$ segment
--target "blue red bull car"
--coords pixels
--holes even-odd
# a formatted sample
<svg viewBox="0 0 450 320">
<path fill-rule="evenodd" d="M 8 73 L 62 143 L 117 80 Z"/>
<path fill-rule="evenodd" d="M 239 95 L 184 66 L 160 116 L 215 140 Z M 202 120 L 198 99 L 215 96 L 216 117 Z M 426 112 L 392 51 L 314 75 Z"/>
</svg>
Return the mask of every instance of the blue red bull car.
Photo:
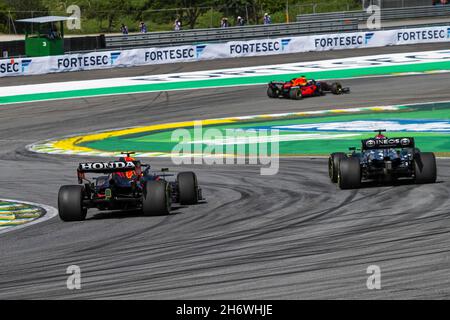
<svg viewBox="0 0 450 320">
<path fill-rule="evenodd" d="M 183 205 L 195 204 L 202 199 L 202 192 L 198 185 L 197 177 L 194 172 L 179 172 L 173 182 L 169 181 L 167 177 L 175 177 L 174 173 L 169 175 L 167 168 L 163 168 L 160 173 L 152 171 L 150 166 L 132 158 L 128 152 L 127 157 L 121 158 L 117 161 L 80 163 L 77 170 L 78 185 L 65 185 L 60 188 L 58 195 L 58 209 L 60 218 L 64 221 L 80 221 L 85 219 L 89 208 L 95 208 L 99 210 L 121 210 L 132 209 L 141 210 L 144 215 L 165 215 L 170 213 L 172 203 L 179 203 Z M 96 173 L 100 175 L 90 178 L 86 174 Z"/>
<path fill-rule="evenodd" d="M 298 100 L 306 97 L 321 96 L 325 95 L 328 92 L 338 95 L 346 93 L 350 93 L 350 88 L 344 87 L 338 82 L 328 83 L 323 81 L 307 80 L 303 75 L 302 77 L 296 78 L 286 82 L 280 81 L 271 81 L 268 85 L 267 92 L 268 98 L 284 98 Z"/>
</svg>

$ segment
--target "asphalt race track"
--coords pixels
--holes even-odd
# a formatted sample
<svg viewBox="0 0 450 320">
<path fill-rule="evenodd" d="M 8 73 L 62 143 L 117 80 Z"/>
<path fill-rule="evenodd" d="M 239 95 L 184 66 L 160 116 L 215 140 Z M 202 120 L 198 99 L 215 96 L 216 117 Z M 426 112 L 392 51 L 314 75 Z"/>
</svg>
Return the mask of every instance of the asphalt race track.
<svg viewBox="0 0 450 320">
<path fill-rule="evenodd" d="M 348 298 L 357 299 L 450 298 L 450 278 L 448 274 L 450 259 L 450 161 L 438 160 L 438 184 L 427 185 L 371 186 L 358 190 L 341 191 L 329 182 L 326 159 L 281 159 L 279 175 L 259 176 L 259 166 L 196 166 L 175 169 L 168 160 L 159 159 L 151 160 L 154 168 L 168 166 L 177 170 L 194 169 L 198 174 L 207 202 L 190 207 L 175 207 L 171 216 L 144 217 L 132 212 L 106 214 L 92 211 L 85 222 L 65 223 L 56 218 L 19 230 L 0 235 L 0 299 L 25 298 L 39 299 L 50 298 L 237 299 L 285 299 Z M 352 94 L 337 97 L 332 95 L 299 101 L 268 100 L 264 86 L 153 93 L 0 106 L 0 197 L 31 201 L 56 206 L 59 185 L 76 183 L 77 157 L 34 154 L 25 150 L 26 144 L 49 138 L 104 129 L 186 120 L 254 114 L 450 100 L 450 74 L 427 75 L 349 80 L 342 82 L 352 88 Z M 81 267 L 82 290 L 66 289 L 66 270 L 71 264 Z M 382 290 L 368 290 L 366 268 L 377 264 L 381 269 Z"/>
</svg>

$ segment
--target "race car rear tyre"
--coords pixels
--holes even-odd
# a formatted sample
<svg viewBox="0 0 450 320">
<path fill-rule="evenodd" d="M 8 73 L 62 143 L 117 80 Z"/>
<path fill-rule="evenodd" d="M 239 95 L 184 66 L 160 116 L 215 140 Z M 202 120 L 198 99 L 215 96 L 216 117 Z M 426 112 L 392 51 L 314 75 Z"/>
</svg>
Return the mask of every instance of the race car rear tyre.
<svg viewBox="0 0 450 320">
<path fill-rule="evenodd" d="M 198 203 L 198 187 L 197 178 L 194 172 L 180 172 L 177 176 L 178 187 L 179 191 L 179 196 L 180 204 L 184 205 L 187 204 L 194 204 Z"/>
<path fill-rule="evenodd" d="M 331 91 L 332 93 L 337 95 L 342 94 L 342 85 L 338 82 L 334 82 L 336 83 L 332 83 L 331 87 Z"/>
<path fill-rule="evenodd" d="M 301 90 L 297 88 L 293 89 L 292 88 L 289 92 L 289 98 L 295 100 L 299 100 L 303 98 Z"/>
<path fill-rule="evenodd" d="M 437 172 L 436 165 L 436 161 L 434 153 L 430 152 L 420 152 L 415 155 L 414 161 L 415 181 L 417 184 L 434 183 L 436 182 Z"/>
<path fill-rule="evenodd" d="M 145 187 L 143 191 L 142 206 L 143 214 L 146 216 L 167 215 L 170 214 L 171 202 L 171 194 L 170 185 L 166 181 L 162 180 L 146 181 Z"/>
<path fill-rule="evenodd" d="M 268 97 L 271 98 L 276 98 L 277 96 L 276 92 L 272 89 L 274 88 L 268 87 L 267 92 Z"/>
<path fill-rule="evenodd" d="M 323 91 L 331 91 L 331 87 L 329 83 L 325 82 L 320 82 L 320 87 L 321 87 Z"/>
<path fill-rule="evenodd" d="M 338 186 L 342 189 L 348 189 L 359 188 L 361 184 L 361 171 L 359 159 L 350 157 L 346 158 L 342 158 L 339 163 L 338 176 L 338 182 L 337 180 Z"/>
<path fill-rule="evenodd" d="M 58 209 L 59 217 L 64 221 L 81 221 L 86 219 L 87 209 L 83 207 L 84 188 L 79 185 L 66 185 L 59 188 L 58 199 Z"/>
<path fill-rule="evenodd" d="M 332 182 L 336 183 L 338 179 L 339 162 L 342 158 L 346 158 L 347 156 L 346 154 L 341 152 L 336 152 L 338 153 L 333 153 L 329 156 L 328 163 L 328 168 L 329 176 Z"/>
</svg>

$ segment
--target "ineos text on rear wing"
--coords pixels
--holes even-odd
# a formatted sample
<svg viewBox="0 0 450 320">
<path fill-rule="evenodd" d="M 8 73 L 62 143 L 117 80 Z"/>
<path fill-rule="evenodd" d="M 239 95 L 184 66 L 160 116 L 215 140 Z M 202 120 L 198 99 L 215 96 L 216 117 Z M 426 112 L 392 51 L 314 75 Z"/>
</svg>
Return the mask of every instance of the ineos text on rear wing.
<svg viewBox="0 0 450 320">
<path fill-rule="evenodd" d="M 398 138 L 394 138 L 374 139 L 368 139 L 362 140 L 362 150 L 382 149 L 389 148 L 413 148 L 415 147 L 414 138 L 410 137 L 402 137 Z"/>
</svg>

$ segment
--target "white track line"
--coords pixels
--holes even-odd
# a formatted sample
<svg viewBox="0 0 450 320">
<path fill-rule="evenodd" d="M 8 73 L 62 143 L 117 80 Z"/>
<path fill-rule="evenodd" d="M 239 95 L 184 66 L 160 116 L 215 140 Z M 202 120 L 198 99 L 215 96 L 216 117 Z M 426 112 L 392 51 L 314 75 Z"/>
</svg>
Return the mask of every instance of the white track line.
<svg viewBox="0 0 450 320">
<path fill-rule="evenodd" d="M 56 208 L 49 206 L 37 203 L 30 202 L 18 200 L 0 198 L 2 201 L 13 202 L 21 204 L 26 204 L 34 206 L 41 208 L 45 210 L 45 213 L 43 217 L 39 218 L 28 223 L 27 223 L 17 226 L 8 227 L 2 230 L 0 230 L 0 234 L 2 234 L 20 229 L 46 221 L 51 219 L 58 215 L 58 211 Z"/>
</svg>

